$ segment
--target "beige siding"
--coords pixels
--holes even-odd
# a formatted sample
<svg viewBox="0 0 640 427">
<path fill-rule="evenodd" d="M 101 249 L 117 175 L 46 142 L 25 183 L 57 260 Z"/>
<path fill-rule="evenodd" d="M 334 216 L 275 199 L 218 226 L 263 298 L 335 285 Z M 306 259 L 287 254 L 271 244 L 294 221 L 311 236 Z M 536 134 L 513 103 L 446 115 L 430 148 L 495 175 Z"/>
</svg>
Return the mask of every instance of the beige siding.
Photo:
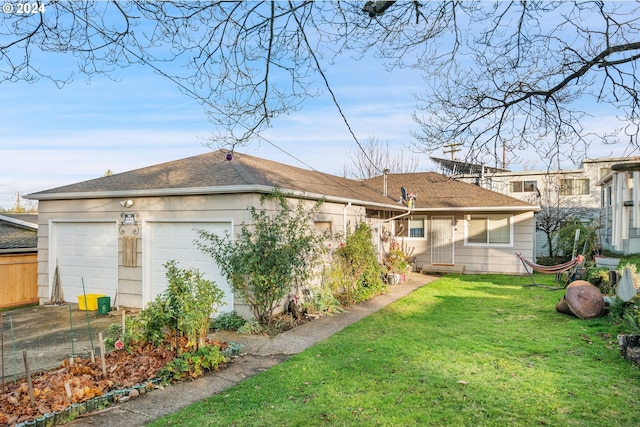
<svg viewBox="0 0 640 427">
<path fill-rule="evenodd" d="M 124 198 L 51 201 L 44 200 L 39 202 L 38 269 L 38 296 L 41 304 L 47 303 L 50 295 L 51 269 L 49 254 L 49 245 L 54 243 L 50 237 L 50 224 L 57 222 L 81 221 L 121 221 L 121 213 L 138 213 L 138 229 L 134 231 L 134 227 L 130 225 L 120 227 L 118 250 L 118 293 L 112 304 L 127 307 L 142 308 L 142 301 L 144 258 L 142 241 L 149 223 L 161 221 L 232 221 L 235 233 L 239 233 L 243 224 L 251 221 L 249 206 L 260 207 L 260 194 L 235 194 L 233 195 L 207 195 L 156 197 L 135 197 L 132 208 L 123 208 L 120 203 Z M 314 215 L 314 221 L 330 221 L 334 240 L 338 240 L 345 229 L 345 219 L 348 227 L 353 227 L 360 221 L 364 220 L 365 210 L 360 206 L 335 203 L 324 203 L 319 212 Z M 123 266 L 123 236 L 137 236 L 137 266 Z M 248 309 L 237 300 L 235 308 L 241 313 L 248 314 Z M 309 209 L 315 202 L 306 200 L 305 204 Z"/>
<path fill-rule="evenodd" d="M 456 233 L 456 263 L 464 264 L 466 273 L 508 273 L 525 274 L 522 264 L 514 254 L 520 253 L 528 259 L 532 259 L 534 246 L 534 221 L 532 211 L 513 216 L 513 246 L 501 247 L 485 245 L 481 246 L 469 246 L 464 244 L 464 227 L 458 225 Z"/>
</svg>

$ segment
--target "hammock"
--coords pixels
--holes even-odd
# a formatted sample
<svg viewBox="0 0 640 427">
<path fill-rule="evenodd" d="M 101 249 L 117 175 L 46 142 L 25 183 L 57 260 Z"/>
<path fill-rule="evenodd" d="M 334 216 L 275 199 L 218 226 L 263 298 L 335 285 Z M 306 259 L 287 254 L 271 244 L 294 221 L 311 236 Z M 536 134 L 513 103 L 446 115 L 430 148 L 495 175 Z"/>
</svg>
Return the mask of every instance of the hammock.
<svg viewBox="0 0 640 427">
<path fill-rule="evenodd" d="M 545 274 L 556 274 L 556 278 L 562 273 L 569 270 L 573 270 L 568 275 L 566 286 L 567 285 L 577 269 L 584 261 L 584 256 L 579 254 L 576 258 L 561 264 L 553 266 L 546 266 L 537 264 L 522 257 L 520 253 L 515 254 L 519 258 L 531 280 L 533 286 L 542 286 L 535 283 L 530 269 Z"/>
</svg>

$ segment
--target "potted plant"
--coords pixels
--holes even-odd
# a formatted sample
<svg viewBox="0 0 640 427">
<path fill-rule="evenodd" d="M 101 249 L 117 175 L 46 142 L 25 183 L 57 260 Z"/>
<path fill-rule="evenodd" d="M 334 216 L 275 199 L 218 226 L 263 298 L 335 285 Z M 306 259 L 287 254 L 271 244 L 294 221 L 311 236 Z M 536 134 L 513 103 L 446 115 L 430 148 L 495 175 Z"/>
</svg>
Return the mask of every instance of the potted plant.
<svg viewBox="0 0 640 427">
<path fill-rule="evenodd" d="M 406 274 L 409 264 L 406 256 L 401 249 L 392 249 L 387 253 L 384 261 L 383 262 L 387 269 L 388 269 L 387 278 L 388 283 L 392 285 L 400 282 L 402 275 Z"/>
</svg>

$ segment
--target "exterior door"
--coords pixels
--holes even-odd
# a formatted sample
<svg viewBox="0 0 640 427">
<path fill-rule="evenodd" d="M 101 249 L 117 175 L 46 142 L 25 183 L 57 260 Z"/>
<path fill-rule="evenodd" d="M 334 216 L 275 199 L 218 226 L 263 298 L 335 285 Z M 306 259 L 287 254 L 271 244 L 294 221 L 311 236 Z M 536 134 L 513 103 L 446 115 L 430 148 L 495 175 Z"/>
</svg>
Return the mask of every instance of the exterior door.
<svg viewBox="0 0 640 427">
<path fill-rule="evenodd" d="M 454 234 L 453 217 L 449 216 L 431 217 L 431 264 L 454 264 Z"/>
</svg>

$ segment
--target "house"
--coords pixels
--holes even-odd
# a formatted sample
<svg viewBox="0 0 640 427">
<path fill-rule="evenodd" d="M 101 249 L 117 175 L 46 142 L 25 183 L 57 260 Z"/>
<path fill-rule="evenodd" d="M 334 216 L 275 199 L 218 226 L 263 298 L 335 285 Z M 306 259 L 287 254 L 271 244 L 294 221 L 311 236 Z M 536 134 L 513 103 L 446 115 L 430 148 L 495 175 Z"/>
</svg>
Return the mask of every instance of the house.
<svg viewBox="0 0 640 427">
<path fill-rule="evenodd" d="M 514 253 L 521 253 L 527 257 L 533 257 L 534 213 L 537 208 L 521 200 L 430 172 L 420 173 L 390 174 L 370 179 L 365 181 L 369 186 L 387 191 L 391 189 L 399 196 L 404 192 L 415 197 L 412 210 L 399 209 L 386 211 L 371 207 L 367 209 L 367 218 L 371 219 L 383 235 L 388 232 L 413 250 L 416 264 L 422 272 L 521 273 L 521 267 Z M 381 252 L 389 249 L 380 244 Z"/>
<path fill-rule="evenodd" d="M 601 205 L 599 215 L 599 242 L 603 249 L 619 254 L 626 255 L 640 253 L 640 157 L 619 162 L 611 166 L 610 172 L 603 177 L 599 182 L 601 189 Z"/>
<path fill-rule="evenodd" d="M 484 188 L 517 198 L 524 201 L 541 206 L 542 212 L 546 209 L 554 209 L 565 212 L 571 216 L 577 216 L 587 223 L 597 218 L 601 203 L 599 182 L 611 169 L 612 165 L 629 160 L 624 158 L 606 158 L 584 159 L 579 168 L 536 171 L 511 171 L 507 169 L 495 168 L 452 160 L 432 158 L 445 171 L 460 180 L 478 185 Z M 536 256 L 549 256 L 548 239 L 544 232 L 538 231 L 536 235 Z"/>
<path fill-rule="evenodd" d="M 37 258 L 37 215 L 29 214 L 16 214 L 2 213 L 0 219 L 0 308 L 10 307 L 38 302 L 37 269 L 38 265 Z"/>
<path fill-rule="evenodd" d="M 261 196 L 278 188 L 291 199 L 300 199 L 311 205 L 321 198 L 324 202 L 314 218 L 316 228 L 337 240 L 360 221 L 368 221 L 375 231 L 377 242 L 389 226 L 398 234 L 395 221 L 405 220 L 414 229 L 421 219 L 423 237 L 416 237 L 416 230 L 406 239 L 417 247 L 415 254 L 418 262 L 465 266 L 465 271 L 525 273 L 514 255 L 516 251 L 531 257 L 533 250 L 533 214 L 536 207 L 524 202 L 467 184 L 449 180 L 436 174 L 388 175 L 389 187 L 398 189 L 393 196 L 383 191 L 382 178 L 361 182 L 295 167 L 239 153 L 233 153 L 230 161 L 224 151 L 214 152 L 30 194 L 27 198 L 39 200 L 39 297 L 42 304 L 49 299 L 54 271 L 58 267 L 65 300 L 71 302 L 83 293 L 101 293 L 111 297 L 112 305 L 142 308 L 166 287 L 163 264 L 174 258 L 183 267 L 191 265 L 201 270 L 225 292 L 225 311 L 236 310 L 243 316 L 250 312 L 234 299 L 229 287 L 211 258 L 195 248 L 196 229 L 204 229 L 218 234 L 239 232 L 242 224 L 252 219 L 247 207 L 258 206 Z M 402 185 L 419 191 L 420 196 L 414 209 L 410 209 L 401 199 L 399 192 Z M 442 247 L 431 243 L 432 235 L 443 241 Z M 465 240 L 454 243 L 448 240 L 467 236 Z M 482 232 L 489 236 L 487 241 L 482 242 Z M 438 205 L 432 203 L 437 195 Z"/>
</svg>

